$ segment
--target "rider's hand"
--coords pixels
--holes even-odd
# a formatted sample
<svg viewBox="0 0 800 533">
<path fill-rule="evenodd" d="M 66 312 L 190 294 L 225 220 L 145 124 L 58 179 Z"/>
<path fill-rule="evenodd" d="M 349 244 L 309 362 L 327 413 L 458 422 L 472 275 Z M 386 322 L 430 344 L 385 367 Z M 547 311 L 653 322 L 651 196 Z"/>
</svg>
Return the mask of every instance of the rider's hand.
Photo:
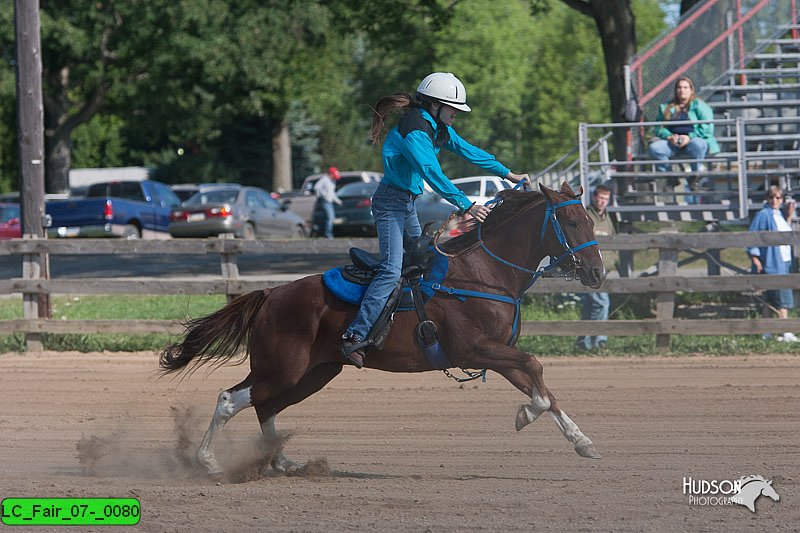
<svg viewBox="0 0 800 533">
<path fill-rule="evenodd" d="M 524 188 L 527 188 L 531 186 L 531 180 L 528 174 L 516 174 L 510 171 L 505 178 L 514 183 L 524 182 L 523 185 Z"/>
<path fill-rule="evenodd" d="M 472 216 L 480 222 L 483 223 L 490 212 L 489 208 L 483 205 L 473 204 L 467 213 Z"/>
</svg>

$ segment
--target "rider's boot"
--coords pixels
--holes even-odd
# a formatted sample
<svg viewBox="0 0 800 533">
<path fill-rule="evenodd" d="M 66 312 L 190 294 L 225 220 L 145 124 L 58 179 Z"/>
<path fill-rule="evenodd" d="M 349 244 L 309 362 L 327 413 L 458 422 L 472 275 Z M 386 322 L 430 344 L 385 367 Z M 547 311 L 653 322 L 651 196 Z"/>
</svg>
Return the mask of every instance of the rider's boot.
<svg viewBox="0 0 800 533">
<path fill-rule="evenodd" d="M 370 345 L 370 343 L 353 337 L 352 335 L 347 335 L 342 338 L 341 351 L 344 357 L 360 370 L 364 365 L 366 347 Z"/>
</svg>

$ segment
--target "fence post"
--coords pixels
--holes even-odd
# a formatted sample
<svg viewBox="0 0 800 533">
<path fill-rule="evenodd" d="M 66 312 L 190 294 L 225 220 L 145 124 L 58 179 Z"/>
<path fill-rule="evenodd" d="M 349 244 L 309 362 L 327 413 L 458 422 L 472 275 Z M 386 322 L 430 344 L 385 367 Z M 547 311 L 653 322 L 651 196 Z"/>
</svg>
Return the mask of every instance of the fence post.
<svg viewBox="0 0 800 533">
<path fill-rule="evenodd" d="M 220 253 L 221 265 L 221 272 L 222 276 L 226 281 L 238 279 L 239 275 L 237 259 L 237 254 L 226 251 L 225 241 L 236 238 L 231 234 L 222 234 L 218 237 L 223 240 L 222 252 Z M 226 299 L 228 303 L 240 295 L 237 294 L 231 294 L 226 292 Z"/>
<path fill-rule="evenodd" d="M 41 279 L 45 277 L 46 269 L 47 254 L 34 253 L 36 254 L 24 254 L 22 258 L 22 279 Z M 40 293 L 36 292 L 27 293 L 23 293 L 23 318 L 27 320 L 39 318 L 48 315 L 49 308 L 47 309 L 50 300 L 42 299 Z M 42 339 L 40 333 L 29 332 L 25 332 L 25 351 L 43 351 L 43 346 Z M 38 236 L 29 234 L 25 234 L 22 238 L 36 240 Z"/>
<path fill-rule="evenodd" d="M 674 276 L 677 274 L 678 250 L 674 248 L 661 248 L 659 252 L 658 276 Z M 656 314 L 659 321 L 669 320 L 674 317 L 675 297 L 675 292 L 659 292 L 656 296 Z M 656 337 L 656 348 L 662 351 L 667 351 L 670 347 L 670 340 L 671 336 L 668 334 L 658 334 Z"/>
</svg>

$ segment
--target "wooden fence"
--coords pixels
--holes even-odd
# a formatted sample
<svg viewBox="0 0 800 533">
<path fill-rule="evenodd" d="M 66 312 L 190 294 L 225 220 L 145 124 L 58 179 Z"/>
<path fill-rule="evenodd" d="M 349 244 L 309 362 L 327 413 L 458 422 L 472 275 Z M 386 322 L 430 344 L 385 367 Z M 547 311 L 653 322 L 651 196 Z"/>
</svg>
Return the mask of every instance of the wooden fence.
<svg viewBox="0 0 800 533">
<path fill-rule="evenodd" d="M 243 278 L 239 276 L 237 258 L 244 254 L 318 254 L 345 253 L 352 245 L 376 251 L 375 239 L 296 240 L 284 241 L 249 241 L 223 239 L 185 239 L 158 241 L 16 239 L 0 242 L 0 255 L 23 255 L 22 277 L 0 281 L 0 294 L 22 293 L 25 318 L 17 320 L 0 320 L 0 334 L 25 333 L 29 349 L 41 348 L 37 335 L 44 333 L 124 333 L 128 334 L 179 333 L 182 329 L 179 324 L 161 320 L 59 320 L 39 318 L 39 305 L 42 295 L 57 294 L 224 294 L 230 297 L 266 287 L 285 284 L 298 276 L 285 275 Z M 674 319 L 676 292 L 750 292 L 771 289 L 800 289 L 800 274 L 783 275 L 738 275 L 685 277 L 678 274 L 678 255 L 680 251 L 707 252 L 750 246 L 789 244 L 800 250 L 800 231 L 782 233 L 762 232 L 675 234 L 629 234 L 598 238 L 602 249 L 625 251 L 656 249 L 659 255 L 657 276 L 608 279 L 601 290 L 619 294 L 650 293 L 656 297 L 656 318 L 638 320 L 576 321 L 527 321 L 522 324 L 522 335 L 575 336 L 577 331 L 588 335 L 605 334 L 619 336 L 655 334 L 659 348 L 668 348 L 671 334 L 691 335 L 758 334 L 800 330 L 800 319 Z M 91 255 L 110 254 L 146 255 L 213 254 L 220 256 L 220 276 L 211 279 L 181 278 L 109 278 L 47 279 L 41 274 L 47 270 L 48 255 Z M 533 293 L 588 292 L 576 281 L 546 278 L 540 280 L 529 290 Z"/>
</svg>

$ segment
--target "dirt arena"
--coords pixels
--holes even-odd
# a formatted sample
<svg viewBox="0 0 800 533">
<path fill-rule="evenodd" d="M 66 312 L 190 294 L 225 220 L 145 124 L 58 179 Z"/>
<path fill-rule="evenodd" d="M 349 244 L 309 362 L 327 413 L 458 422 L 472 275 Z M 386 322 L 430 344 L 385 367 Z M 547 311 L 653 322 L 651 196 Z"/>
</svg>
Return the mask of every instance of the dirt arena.
<svg viewBox="0 0 800 533">
<path fill-rule="evenodd" d="M 0 497 L 136 497 L 141 503 L 142 521 L 124 531 L 644 531 L 739 531 L 744 530 L 797 531 L 800 523 L 800 356 L 635 358 L 544 358 L 545 378 L 565 409 L 605 456 L 603 460 L 579 458 L 548 416 L 515 433 L 514 414 L 524 398 L 497 374 L 489 373 L 487 383 L 457 385 L 438 371 L 414 376 L 348 368 L 321 392 L 277 418 L 288 458 L 313 464 L 302 476 L 260 477 L 256 466 L 258 427 L 253 410 L 244 411 L 229 423 L 217 445 L 218 458 L 235 474 L 220 483 L 198 476 L 189 462 L 209 420 L 219 391 L 241 380 L 247 367 L 226 367 L 206 376 L 202 371 L 184 380 L 156 378 L 157 353 L 117 354 L 40 353 L 0 355 L 0 458 Z M 683 479 L 734 479 L 754 473 L 772 480 L 781 501 L 759 497 L 754 514 L 742 506 L 691 506 L 682 491 Z M 36 532 L 65 529 L 37 527 Z"/>
</svg>

